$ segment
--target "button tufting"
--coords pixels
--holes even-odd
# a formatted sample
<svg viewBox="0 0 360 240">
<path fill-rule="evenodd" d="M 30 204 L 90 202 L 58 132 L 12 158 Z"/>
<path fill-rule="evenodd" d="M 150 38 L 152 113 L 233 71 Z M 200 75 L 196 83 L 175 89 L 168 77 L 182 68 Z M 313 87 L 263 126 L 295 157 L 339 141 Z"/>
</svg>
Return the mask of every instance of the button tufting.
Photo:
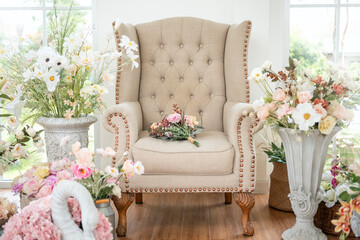
<svg viewBox="0 0 360 240">
<path fill-rule="evenodd" d="M 150 64 L 153 65 L 154 63 L 153 59 L 152 61 L 151 59 Z"/>
<path fill-rule="evenodd" d="M 202 115 L 203 113 L 202 109 L 201 111 L 200 109 L 199 114 Z"/>
<path fill-rule="evenodd" d="M 180 82 L 183 82 L 184 80 L 184 78 L 182 77 L 180 77 Z"/>
<path fill-rule="evenodd" d="M 164 48 L 164 44 L 160 44 L 160 48 Z"/>
<path fill-rule="evenodd" d="M 193 63 L 193 61 L 189 61 L 189 64 L 192 65 Z"/>
<path fill-rule="evenodd" d="M 181 48 L 185 47 L 184 46 L 181 42 L 180 47 Z"/>
<path fill-rule="evenodd" d="M 163 77 L 161 77 L 161 82 L 164 82 L 165 80 L 165 78 Z"/>
<path fill-rule="evenodd" d="M 162 115 L 164 115 L 164 112 L 162 111 L 159 113 Z"/>
<path fill-rule="evenodd" d="M 155 94 L 150 97 L 153 99 L 155 99 Z"/>
<path fill-rule="evenodd" d="M 173 99 L 174 97 L 174 95 L 172 94 L 170 94 L 170 98 Z"/>
<path fill-rule="evenodd" d="M 208 64 L 211 64 L 213 62 L 210 60 L 208 60 Z"/>
<path fill-rule="evenodd" d="M 172 65 L 175 63 L 172 61 L 170 61 L 169 64 Z"/>
<path fill-rule="evenodd" d="M 194 97 L 193 93 L 192 95 L 191 93 L 190 98 L 193 99 Z"/>
<path fill-rule="evenodd" d="M 214 94 L 211 94 L 210 97 L 213 98 L 214 96 Z"/>
<path fill-rule="evenodd" d="M 203 80 L 203 78 L 199 78 L 199 82 L 202 82 Z"/>
<path fill-rule="evenodd" d="M 203 44 L 200 44 L 199 47 L 202 48 L 203 46 Z"/>
</svg>

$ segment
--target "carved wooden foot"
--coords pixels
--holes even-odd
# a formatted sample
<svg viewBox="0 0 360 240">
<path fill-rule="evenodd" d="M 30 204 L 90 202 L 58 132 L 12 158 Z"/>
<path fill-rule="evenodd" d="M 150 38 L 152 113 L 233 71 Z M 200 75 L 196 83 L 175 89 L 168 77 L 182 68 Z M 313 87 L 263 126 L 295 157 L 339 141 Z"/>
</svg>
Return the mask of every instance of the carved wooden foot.
<svg viewBox="0 0 360 240">
<path fill-rule="evenodd" d="M 143 194 L 141 193 L 136 193 L 135 196 L 135 203 L 138 204 L 143 204 Z"/>
<path fill-rule="evenodd" d="M 118 225 L 116 231 L 117 235 L 121 237 L 126 236 L 127 226 L 127 221 L 126 214 L 127 210 L 134 200 L 134 193 L 122 193 L 121 199 L 115 196 L 112 197 L 112 199 L 118 211 L 119 216 L 119 220 Z"/>
<path fill-rule="evenodd" d="M 243 234 L 249 236 L 255 235 L 254 234 L 254 229 L 250 221 L 250 212 L 252 208 L 253 208 L 255 204 L 255 200 L 252 194 L 253 193 L 242 192 L 238 192 L 240 193 L 234 193 L 234 201 L 239 205 L 242 210 L 242 222 Z"/>
<path fill-rule="evenodd" d="M 226 192 L 225 195 L 225 204 L 231 204 L 232 202 L 232 193 L 230 192 Z"/>
</svg>

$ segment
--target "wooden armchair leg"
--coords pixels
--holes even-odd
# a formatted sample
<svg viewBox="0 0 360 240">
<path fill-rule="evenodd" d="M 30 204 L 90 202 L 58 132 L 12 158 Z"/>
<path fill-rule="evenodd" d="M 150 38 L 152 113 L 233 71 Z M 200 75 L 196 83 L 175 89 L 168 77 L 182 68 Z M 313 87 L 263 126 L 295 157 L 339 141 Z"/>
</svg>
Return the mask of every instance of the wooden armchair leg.
<svg viewBox="0 0 360 240">
<path fill-rule="evenodd" d="M 225 195 L 225 204 L 231 204 L 232 202 L 232 193 L 230 192 L 226 192 Z"/>
<path fill-rule="evenodd" d="M 127 221 L 126 214 L 127 210 L 134 200 L 134 193 L 122 193 L 121 199 L 115 196 L 112 197 L 112 199 L 118 211 L 119 215 L 119 220 L 118 225 L 116 231 L 117 235 L 121 237 L 126 236 L 127 226 Z"/>
<path fill-rule="evenodd" d="M 250 221 L 250 212 L 252 208 L 253 208 L 255 204 L 255 200 L 252 194 L 253 193 L 244 192 L 240 192 L 238 193 L 234 193 L 234 201 L 239 205 L 242 210 L 242 222 L 243 234 L 249 236 L 255 235 L 254 234 L 254 229 Z"/>
<path fill-rule="evenodd" d="M 136 193 L 135 196 L 135 203 L 138 204 L 143 204 L 143 194 L 141 193 Z"/>
</svg>

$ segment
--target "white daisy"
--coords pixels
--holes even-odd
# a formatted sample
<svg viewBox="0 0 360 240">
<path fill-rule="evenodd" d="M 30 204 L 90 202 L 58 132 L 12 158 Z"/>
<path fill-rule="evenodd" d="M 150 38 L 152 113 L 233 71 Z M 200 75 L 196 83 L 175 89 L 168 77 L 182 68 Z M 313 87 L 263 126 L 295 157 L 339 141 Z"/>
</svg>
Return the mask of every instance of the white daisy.
<svg viewBox="0 0 360 240">
<path fill-rule="evenodd" d="M 50 92 L 54 92 L 57 85 L 57 84 L 60 80 L 58 73 L 55 70 L 51 69 L 50 70 L 50 71 L 45 72 L 43 75 L 43 80 L 46 84 L 47 87 Z"/>
<path fill-rule="evenodd" d="M 72 59 L 77 66 L 84 66 L 82 65 L 88 66 L 92 66 L 92 65 L 94 62 L 94 55 L 90 52 L 86 52 L 82 51 L 78 56 L 73 56 L 73 58 Z"/>
<path fill-rule="evenodd" d="M 21 75 L 24 77 L 24 81 L 27 82 L 27 81 L 32 79 L 34 77 L 34 73 L 28 69 Z"/>
<path fill-rule="evenodd" d="M 320 121 L 322 116 L 314 110 L 311 103 L 304 103 L 302 104 L 298 104 L 298 105 L 292 116 L 292 117 L 297 125 L 298 124 L 300 130 L 304 131 L 308 131 L 310 126 L 311 127 L 315 125 L 315 123 L 316 123 Z"/>
<path fill-rule="evenodd" d="M 36 67 L 34 68 L 33 77 L 40 79 L 42 79 L 44 72 L 46 72 L 46 71 L 38 67 Z"/>
<path fill-rule="evenodd" d="M 64 56 L 62 56 L 58 55 L 54 60 L 53 66 L 56 70 L 60 70 L 64 68 L 67 68 L 68 64 L 68 61 L 66 57 Z"/>
<path fill-rule="evenodd" d="M 110 166 L 108 166 L 105 168 L 105 172 L 107 173 L 114 178 L 117 178 L 119 174 L 119 173 L 118 169 Z"/>
<path fill-rule="evenodd" d="M 125 35 L 122 35 L 122 37 L 119 45 L 121 46 L 119 47 L 124 47 L 126 50 L 127 54 L 128 54 L 133 51 L 138 51 L 138 46 L 134 41 L 130 40 L 130 38 Z"/>
<path fill-rule="evenodd" d="M 135 60 L 140 56 L 138 55 L 136 55 L 133 53 L 129 54 L 128 56 L 130 59 L 132 63 L 132 70 L 135 68 L 133 67 L 137 68 L 139 67 L 139 63 Z"/>
<path fill-rule="evenodd" d="M 41 68 L 43 68 L 52 66 L 57 55 L 53 49 L 49 47 L 43 47 L 39 49 L 37 53 L 38 55 L 37 61 Z"/>
<path fill-rule="evenodd" d="M 139 175 L 144 174 L 144 166 L 143 166 L 141 161 L 137 161 L 134 165 L 134 169 L 135 173 Z"/>
<path fill-rule="evenodd" d="M 266 78 L 265 74 L 262 73 L 262 69 L 260 68 L 256 68 L 254 69 L 253 69 L 252 73 L 251 71 L 250 79 L 256 82 L 258 82 L 265 79 Z"/>
<path fill-rule="evenodd" d="M 66 37 L 64 42 L 64 47 L 68 49 L 68 51 L 72 52 L 74 50 L 81 45 L 81 38 L 72 34 L 68 37 Z"/>
</svg>

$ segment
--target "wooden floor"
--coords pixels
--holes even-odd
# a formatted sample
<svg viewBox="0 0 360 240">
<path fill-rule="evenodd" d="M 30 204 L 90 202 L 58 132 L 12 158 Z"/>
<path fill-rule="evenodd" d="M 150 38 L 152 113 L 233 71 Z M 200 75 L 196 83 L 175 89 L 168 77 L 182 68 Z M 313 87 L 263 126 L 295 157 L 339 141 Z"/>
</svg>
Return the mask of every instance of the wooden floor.
<svg viewBox="0 0 360 240">
<path fill-rule="evenodd" d="M 255 195 L 256 204 L 251 213 L 251 218 L 255 231 L 255 235 L 251 237 L 242 236 L 241 221 L 241 210 L 234 202 L 229 205 L 224 204 L 224 194 L 214 193 L 180 194 L 143 194 L 144 204 L 132 204 L 128 211 L 128 230 L 127 237 L 118 238 L 118 240 L 178 240 L 206 240 L 210 239 L 223 240 L 237 239 L 248 240 L 280 240 L 282 232 L 291 227 L 295 222 L 295 216 L 291 213 L 287 213 L 275 210 L 268 207 L 268 195 Z M 328 236 L 328 239 L 333 240 L 338 239 L 338 237 Z"/>
<path fill-rule="evenodd" d="M 255 231 L 255 235 L 251 237 L 246 237 L 242 235 L 241 222 L 241 210 L 234 202 L 231 204 L 224 204 L 224 194 L 218 193 L 177 194 L 173 193 L 165 194 L 150 194 L 143 194 L 144 204 L 137 204 L 133 203 L 128 210 L 128 232 L 126 237 L 118 238 L 118 240 L 227 240 L 237 239 L 248 240 L 280 240 L 282 232 L 291 227 L 295 222 L 295 216 L 291 213 L 287 213 L 275 210 L 268 207 L 268 195 L 255 195 L 256 204 L 251 213 L 251 218 Z M 13 198 L 9 190 L 0 190 L 0 196 Z M 328 236 L 328 240 L 334 240 L 339 238 L 332 236 Z M 347 238 L 349 240 L 356 238 Z"/>
</svg>

